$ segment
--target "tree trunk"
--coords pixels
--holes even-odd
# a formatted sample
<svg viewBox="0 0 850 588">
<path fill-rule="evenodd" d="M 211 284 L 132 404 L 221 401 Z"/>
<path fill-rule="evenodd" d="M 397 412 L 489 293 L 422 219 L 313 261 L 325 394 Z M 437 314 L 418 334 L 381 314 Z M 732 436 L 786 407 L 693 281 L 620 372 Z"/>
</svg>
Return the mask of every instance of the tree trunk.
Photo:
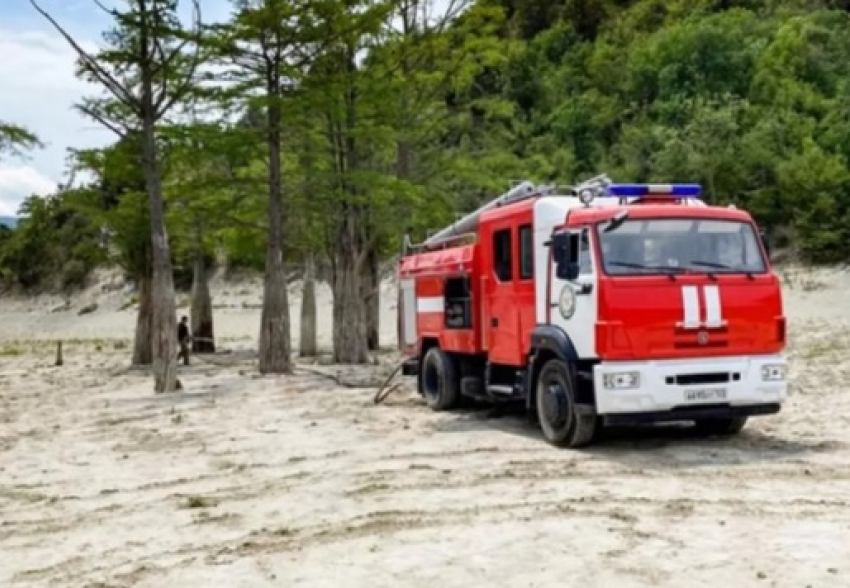
<svg viewBox="0 0 850 588">
<path fill-rule="evenodd" d="M 267 89 L 268 95 L 272 100 L 267 109 L 268 124 L 267 141 L 269 156 L 268 175 L 269 189 L 269 228 L 265 266 L 264 291 L 259 349 L 259 371 L 264 374 L 269 373 L 288 374 L 292 372 L 289 307 L 287 285 L 282 256 L 282 228 L 283 222 L 281 172 L 281 111 L 279 91 L 279 75 L 276 69 L 269 76 Z"/>
<path fill-rule="evenodd" d="M 396 177 L 400 179 L 409 179 L 411 176 L 412 147 L 409 141 L 402 139 L 398 139 L 396 146 Z M 406 112 L 406 101 L 403 101 L 403 112 Z"/>
<path fill-rule="evenodd" d="M 300 322 L 299 355 L 302 357 L 312 357 L 316 356 L 318 351 L 317 340 L 317 326 L 315 280 L 314 264 L 312 255 L 307 256 L 303 285 L 302 300 Z"/>
<path fill-rule="evenodd" d="M 367 225 L 369 201 L 362 186 L 358 185 L 355 172 L 359 169 L 360 159 L 356 139 L 358 126 L 356 105 L 358 94 L 356 83 L 357 65 L 355 60 L 356 48 L 350 44 L 346 47 L 346 62 L 347 86 L 343 94 L 345 112 L 340 129 L 334 129 L 334 152 L 342 200 L 337 210 L 335 242 L 333 248 L 333 331 L 334 363 L 363 364 L 369 362 L 368 320 L 369 316 L 368 306 L 363 289 L 363 279 L 367 264 L 368 246 Z"/>
<path fill-rule="evenodd" d="M 142 277 L 139 283 L 138 311 L 132 360 L 132 365 L 136 366 L 149 365 L 153 364 L 152 331 L 153 302 L 152 297 L 152 279 L 149 274 Z"/>
<path fill-rule="evenodd" d="M 341 230 L 338 237 L 334 260 L 333 285 L 333 316 L 334 362 L 348 364 L 363 364 L 369 362 L 368 335 L 368 306 L 363 293 L 363 277 L 368 255 L 363 251 L 362 224 L 358 206 L 345 207 L 341 219 Z"/>
<path fill-rule="evenodd" d="M 369 362 L 369 354 L 367 336 L 367 308 L 361 292 L 361 271 L 357 267 L 353 255 L 345 254 L 337 258 L 337 268 L 334 279 L 334 297 L 333 306 L 334 362 L 345 364 L 364 364 Z"/>
<path fill-rule="evenodd" d="M 366 306 L 367 346 L 369 351 L 375 351 L 379 349 L 380 307 L 380 276 L 379 257 L 375 247 L 370 249 L 365 266 L 363 276 L 363 290 Z"/>
<path fill-rule="evenodd" d="M 156 393 L 172 392 L 178 389 L 177 370 L 177 329 L 175 297 L 172 265 L 167 232 L 165 224 L 163 199 L 154 125 L 154 110 L 151 93 L 152 77 L 151 72 L 143 72 L 142 86 L 143 122 L 143 168 L 149 200 L 152 246 L 152 320 L 151 329 L 153 358 L 154 388 Z"/>
<path fill-rule="evenodd" d="M 214 324 L 212 308 L 212 303 L 202 245 L 198 244 L 194 267 L 191 306 L 191 327 L 193 338 L 192 349 L 193 353 L 215 353 L 214 330 Z"/>
</svg>

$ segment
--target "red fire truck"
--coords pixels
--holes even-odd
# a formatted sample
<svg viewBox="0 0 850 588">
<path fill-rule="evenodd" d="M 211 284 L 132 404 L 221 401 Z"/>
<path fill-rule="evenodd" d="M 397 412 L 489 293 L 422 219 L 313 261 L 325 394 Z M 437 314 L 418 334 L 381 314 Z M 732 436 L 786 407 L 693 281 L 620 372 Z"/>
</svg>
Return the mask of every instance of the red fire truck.
<svg viewBox="0 0 850 588">
<path fill-rule="evenodd" d="M 750 416 L 778 413 L 786 394 L 786 327 L 780 285 L 769 264 L 767 243 L 748 212 L 731 207 L 709 206 L 700 199 L 700 185 L 616 184 L 603 175 L 563 190 L 523 182 L 495 200 L 416 246 L 407 241 L 399 266 L 399 345 L 406 358 L 402 374 L 417 377 L 419 391 L 433 410 L 452 410 L 465 397 L 497 401 L 523 401 L 549 443 L 576 448 L 590 443 L 600 426 L 689 420 L 706 433 L 733 434 L 741 430 Z"/>
</svg>

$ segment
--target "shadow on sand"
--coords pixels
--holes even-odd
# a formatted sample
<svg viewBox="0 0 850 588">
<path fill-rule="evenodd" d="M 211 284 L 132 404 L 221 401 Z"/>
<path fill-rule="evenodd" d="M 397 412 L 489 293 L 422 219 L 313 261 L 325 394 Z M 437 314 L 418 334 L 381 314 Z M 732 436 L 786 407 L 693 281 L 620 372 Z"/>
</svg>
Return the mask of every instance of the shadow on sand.
<svg viewBox="0 0 850 588">
<path fill-rule="evenodd" d="M 189 388 L 171 393 L 155 394 L 150 390 L 146 390 L 141 394 L 113 399 L 112 404 L 119 405 L 165 406 L 198 404 L 215 400 L 226 397 L 237 395 L 246 391 L 246 377 L 235 375 L 224 379 L 220 379 L 214 382 L 198 384 L 194 383 Z"/>
<path fill-rule="evenodd" d="M 579 451 L 583 454 L 616 461 L 624 461 L 643 467 L 684 467 L 738 465 L 795 459 L 812 454 L 840 451 L 844 449 L 844 444 L 836 441 L 789 439 L 759 431 L 752 427 L 753 418 L 740 434 L 728 437 L 699 434 L 688 424 L 677 424 L 635 427 L 606 427 L 597 432 L 597 437 L 591 445 L 581 449 L 560 451 Z M 546 442 L 536 422 L 531 422 L 525 415 L 522 407 L 499 406 L 495 407 L 481 406 L 462 409 L 452 413 L 450 418 L 434 423 L 435 432 L 453 433 L 494 430 L 531 439 L 545 446 Z"/>
</svg>

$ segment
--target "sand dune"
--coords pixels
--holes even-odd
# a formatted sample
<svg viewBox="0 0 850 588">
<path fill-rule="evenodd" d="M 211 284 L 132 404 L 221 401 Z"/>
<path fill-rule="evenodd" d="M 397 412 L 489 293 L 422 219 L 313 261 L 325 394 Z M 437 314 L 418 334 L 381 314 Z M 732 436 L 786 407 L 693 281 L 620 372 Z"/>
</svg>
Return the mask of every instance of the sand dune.
<svg viewBox="0 0 850 588">
<path fill-rule="evenodd" d="M 234 353 L 201 359 L 181 371 L 186 393 L 154 397 L 149 375 L 126 367 L 136 312 L 121 309 L 131 294 L 119 288 L 104 293 L 104 281 L 76 298 L 69 310 L 54 312 L 61 299 L 0 300 L 0 586 L 307 586 L 312 587 L 485 586 L 846 586 L 850 581 L 850 361 L 850 272 L 785 270 L 793 389 L 784 411 L 773 417 L 753 420 L 739 437 L 727 440 L 695 438 L 684 432 L 615 431 L 586 451 L 559 451 L 545 444 L 536 429 L 519 417 L 483 410 L 438 414 L 429 411 L 408 387 L 377 407 L 372 402 L 375 386 L 398 360 L 392 352 L 381 353 L 378 367 L 338 368 L 302 365 L 292 378 L 258 377 L 252 355 L 259 327 L 260 282 L 214 283 L 217 335 Z M 382 337 L 385 345 L 395 345 L 394 286 L 386 282 L 382 307 Z M 324 285 L 319 290 L 321 344 L 330 346 L 330 293 Z M 54 340 L 65 340 L 65 367 L 52 367 Z M 298 285 L 293 286 L 292 317 L 297 335 Z M 78 317 L 78 309 L 94 301 L 100 305 L 95 313 Z"/>
</svg>

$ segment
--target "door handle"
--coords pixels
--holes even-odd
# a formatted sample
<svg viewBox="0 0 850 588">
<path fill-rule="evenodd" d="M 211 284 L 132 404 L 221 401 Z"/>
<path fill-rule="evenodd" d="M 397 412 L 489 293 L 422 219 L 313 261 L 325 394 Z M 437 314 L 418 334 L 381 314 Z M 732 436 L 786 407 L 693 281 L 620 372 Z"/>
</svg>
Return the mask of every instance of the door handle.
<svg viewBox="0 0 850 588">
<path fill-rule="evenodd" d="M 496 317 L 492 318 L 491 319 L 491 327 L 498 327 L 499 322 L 498 318 L 494 318 Z"/>
<path fill-rule="evenodd" d="M 575 287 L 573 288 L 575 295 L 588 295 L 592 292 L 593 288 L 593 284 L 589 283 L 577 284 L 573 282 Z M 559 306 L 558 302 L 551 302 L 550 305 L 552 308 L 556 308 Z"/>
</svg>

